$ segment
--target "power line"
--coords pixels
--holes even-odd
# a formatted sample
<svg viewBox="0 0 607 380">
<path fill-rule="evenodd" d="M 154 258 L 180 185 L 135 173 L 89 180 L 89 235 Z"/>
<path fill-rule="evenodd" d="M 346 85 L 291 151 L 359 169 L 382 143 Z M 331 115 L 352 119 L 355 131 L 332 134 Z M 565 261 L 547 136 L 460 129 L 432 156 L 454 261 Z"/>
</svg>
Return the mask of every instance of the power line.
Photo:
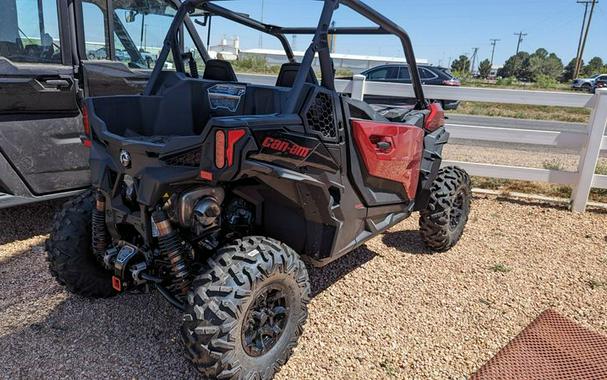
<svg viewBox="0 0 607 380">
<path fill-rule="evenodd" d="M 585 5 L 585 9 L 582 27 L 578 48 L 576 59 L 576 66 L 574 72 L 573 79 L 577 78 L 581 69 L 583 58 L 583 54 L 589 31 L 595 6 L 598 2 L 598 0 L 577 0 L 577 3 L 583 4 Z M 590 14 L 586 25 L 586 18 L 589 4 L 591 4 Z"/>
<path fill-rule="evenodd" d="M 491 67 L 493 67 L 494 58 L 495 48 L 496 50 L 496 45 L 498 41 L 502 41 L 499 39 L 490 39 L 492 47 L 491 62 Z"/>
</svg>

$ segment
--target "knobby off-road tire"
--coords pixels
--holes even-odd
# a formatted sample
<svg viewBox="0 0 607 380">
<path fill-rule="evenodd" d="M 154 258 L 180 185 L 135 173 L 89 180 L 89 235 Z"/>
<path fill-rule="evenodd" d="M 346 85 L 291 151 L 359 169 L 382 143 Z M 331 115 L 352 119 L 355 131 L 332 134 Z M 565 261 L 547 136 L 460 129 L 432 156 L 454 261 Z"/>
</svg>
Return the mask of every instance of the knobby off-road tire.
<svg viewBox="0 0 607 380">
<path fill-rule="evenodd" d="M 189 293 L 181 333 L 186 349 L 186 355 L 206 378 L 233 379 L 270 379 L 289 358 L 302 332 L 307 316 L 307 305 L 309 301 L 310 285 L 306 267 L 297 254 L 291 248 L 273 239 L 262 237 L 247 237 L 221 248 L 196 278 Z M 274 333 L 256 340 L 250 338 L 261 331 Z M 258 349 L 252 342 L 265 342 L 267 351 Z M 268 324 L 274 323 L 274 330 L 267 326 L 257 329 L 263 319 Z M 264 310 L 271 310 L 278 313 L 266 319 Z M 271 304 L 271 300 L 277 300 L 277 304 Z M 269 305 L 274 307 L 263 308 Z"/>
<path fill-rule="evenodd" d="M 64 204 L 62 210 L 55 214 L 52 231 L 46 242 L 47 259 L 51 273 L 61 285 L 65 286 L 70 292 L 87 297 L 100 298 L 110 297 L 116 294 L 115 290 L 112 288 L 111 273 L 105 270 L 97 261 L 93 254 L 92 247 L 92 212 L 94 205 L 94 198 L 91 191 L 86 191 Z"/>
<path fill-rule="evenodd" d="M 469 175 L 463 170 L 457 167 L 445 167 L 440 170 L 438 175 L 432 186 L 429 204 L 426 209 L 421 211 L 419 221 L 421 237 L 425 244 L 433 250 L 441 252 L 450 249 L 458 242 L 462 235 L 469 216 L 471 201 L 471 187 Z"/>
</svg>

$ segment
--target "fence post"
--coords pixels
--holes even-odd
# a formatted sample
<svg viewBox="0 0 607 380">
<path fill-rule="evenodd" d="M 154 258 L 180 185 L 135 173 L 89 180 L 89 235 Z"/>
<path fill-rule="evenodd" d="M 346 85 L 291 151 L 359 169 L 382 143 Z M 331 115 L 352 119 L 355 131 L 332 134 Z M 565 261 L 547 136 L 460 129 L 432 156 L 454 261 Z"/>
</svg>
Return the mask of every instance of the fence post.
<svg viewBox="0 0 607 380">
<path fill-rule="evenodd" d="M 366 77 L 363 75 L 355 75 L 353 76 L 352 85 L 352 91 L 351 98 L 354 99 L 363 101 L 366 83 L 365 84 Z"/>
<path fill-rule="evenodd" d="M 578 180 L 572 192 L 572 210 L 575 212 L 584 212 L 587 204 L 595 173 L 597 163 L 599 158 L 603 136 L 607 127 L 607 89 L 597 89 L 595 95 L 589 104 L 593 106 L 588 129 L 588 138 L 584 148 L 583 148 L 578 167 Z"/>
</svg>

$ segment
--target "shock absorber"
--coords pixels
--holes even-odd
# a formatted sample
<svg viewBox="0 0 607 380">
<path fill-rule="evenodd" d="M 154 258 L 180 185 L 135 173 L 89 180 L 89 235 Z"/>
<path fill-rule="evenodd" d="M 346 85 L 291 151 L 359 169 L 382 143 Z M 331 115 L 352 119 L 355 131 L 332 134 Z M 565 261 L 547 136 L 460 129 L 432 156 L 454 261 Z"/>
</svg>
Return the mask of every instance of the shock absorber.
<svg viewBox="0 0 607 380">
<path fill-rule="evenodd" d="M 97 191 L 95 194 L 95 206 L 92 213 L 92 240 L 93 252 L 98 261 L 102 263 L 107 250 L 109 238 L 105 223 L 105 197 L 101 192 Z"/>
<path fill-rule="evenodd" d="M 189 269 L 185 260 L 185 246 L 177 231 L 172 228 L 166 212 L 162 211 L 157 211 L 153 213 L 152 218 L 158 232 L 158 238 L 159 248 L 162 256 L 168 260 L 170 264 L 170 269 L 171 283 L 168 288 L 171 293 L 178 296 L 185 296 L 190 287 L 191 282 Z"/>
</svg>

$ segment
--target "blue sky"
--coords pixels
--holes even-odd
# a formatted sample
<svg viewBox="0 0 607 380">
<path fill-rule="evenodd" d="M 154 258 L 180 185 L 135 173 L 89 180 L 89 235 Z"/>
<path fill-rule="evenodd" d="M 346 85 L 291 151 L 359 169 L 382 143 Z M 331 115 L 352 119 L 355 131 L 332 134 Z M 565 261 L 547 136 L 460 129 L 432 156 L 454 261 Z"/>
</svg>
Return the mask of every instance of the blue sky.
<svg viewBox="0 0 607 380">
<path fill-rule="evenodd" d="M 572 0 L 365 0 L 371 5 L 390 17 L 408 31 L 413 41 L 417 58 L 428 59 L 431 63 L 445 65 L 462 54 L 470 55 L 474 47 L 478 47 L 480 59 L 489 58 L 491 53 L 490 37 L 501 39 L 496 47 L 495 64 L 500 65 L 515 52 L 517 40 L 513 33 L 520 31 L 527 33 L 520 50 L 533 51 L 541 47 L 557 54 L 566 64 L 575 57 L 584 7 Z M 322 2 L 309 0 L 264 0 L 264 21 L 287 26 L 315 26 L 322 6 Z M 404 56 L 398 40 L 391 36 L 338 36 L 336 52 L 343 53 L 394 56 Z M 597 55 L 607 61 L 607 0 L 603 0 L 596 7 L 584 57 L 586 61 Z M 217 44 L 224 37 L 240 36 L 242 48 L 259 48 L 259 33 L 225 20 L 215 19 L 213 23 L 212 44 Z M 162 16 L 152 16 L 145 19 L 150 24 L 148 28 L 147 46 L 160 46 L 170 19 Z M 262 0 L 235 0 L 223 2 L 222 5 L 261 19 Z M 334 20 L 338 26 L 358 26 L 371 24 L 343 5 L 336 13 Z M 101 29 L 89 22 L 86 30 L 87 40 L 103 41 Z M 278 41 L 267 35 L 263 37 L 263 48 L 280 48 Z M 296 46 L 298 50 L 305 50 L 311 36 L 297 36 Z M 140 18 L 135 23 L 125 25 L 133 35 L 139 37 Z M 206 28 L 198 27 L 201 36 L 206 42 Z M 87 17 L 94 18 L 90 10 L 85 10 L 85 22 Z"/>
<path fill-rule="evenodd" d="M 561 57 L 565 64 L 575 57 L 584 8 L 574 0 L 424 0 L 366 0 L 366 2 L 390 17 L 406 29 L 413 40 L 416 57 L 429 59 L 431 63 L 447 65 L 449 58 L 455 58 L 462 54 L 470 55 L 474 47 L 478 47 L 480 59 L 488 58 L 491 53 L 490 38 L 499 38 L 495 58 L 496 64 L 501 64 L 516 51 L 517 37 L 512 33 L 522 31 L 527 34 L 520 50 L 531 51 L 543 47 Z M 322 3 L 309 0 L 265 0 L 264 19 L 269 22 L 285 25 L 312 26 L 317 20 Z M 397 40 L 392 37 L 350 37 L 338 36 L 337 51 L 343 53 L 397 56 L 402 56 L 402 51 Z M 584 56 L 586 61 L 597 54 L 607 61 L 607 0 L 597 4 Z M 259 44 L 259 33 L 237 28 L 227 22 L 216 22 L 212 42 L 217 43 L 223 35 L 229 36 L 239 34 L 242 48 L 256 48 Z M 237 0 L 223 3 L 229 8 L 247 13 L 257 18 L 261 16 L 261 0 Z M 368 25 L 365 21 L 342 5 L 334 19 L 338 26 L 357 25 Z M 263 47 L 279 49 L 279 44 L 271 37 L 265 35 Z M 298 36 L 297 48 L 302 50 L 309 41 L 308 36 Z"/>
</svg>

